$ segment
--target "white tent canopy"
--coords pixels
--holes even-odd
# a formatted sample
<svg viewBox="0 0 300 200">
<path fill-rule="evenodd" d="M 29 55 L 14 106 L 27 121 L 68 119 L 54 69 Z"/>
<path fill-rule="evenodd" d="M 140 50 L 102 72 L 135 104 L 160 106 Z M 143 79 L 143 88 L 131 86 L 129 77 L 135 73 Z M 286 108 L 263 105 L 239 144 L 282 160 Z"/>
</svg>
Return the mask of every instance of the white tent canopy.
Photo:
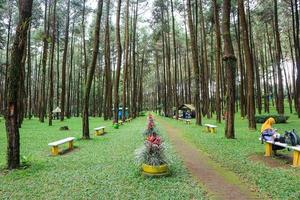
<svg viewBox="0 0 300 200">
<path fill-rule="evenodd" d="M 51 112 L 54 113 L 60 113 L 61 111 L 62 110 L 58 107 L 57 107 Z"/>
</svg>

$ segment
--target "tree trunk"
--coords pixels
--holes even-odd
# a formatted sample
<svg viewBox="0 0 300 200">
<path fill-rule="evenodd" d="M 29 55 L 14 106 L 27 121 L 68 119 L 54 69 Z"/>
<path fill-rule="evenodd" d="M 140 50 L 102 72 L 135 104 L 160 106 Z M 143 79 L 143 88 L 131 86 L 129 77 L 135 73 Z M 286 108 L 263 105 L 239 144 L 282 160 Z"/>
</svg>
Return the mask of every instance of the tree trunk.
<svg viewBox="0 0 300 200">
<path fill-rule="evenodd" d="M 116 43 L 117 57 L 116 76 L 115 80 L 114 99 L 114 122 L 117 123 L 118 121 L 119 103 L 119 87 L 120 73 L 122 54 L 122 52 L 120 38 L 120 16 L 121 4 L 121 0 L 118 0 L 117 2 L 116 15 Z"/>
<path fill-rule="evenodd" d="M 187 0 L 187 4 L 188 20 L 190 35 L 190 43 L 192 51 L 192 57 L 194 70 L 195 88 L 195 100 L 196 118 L 196 123 L 197 125 L 201 125 L 202 124 L 201 119 L 201 112 L 199 91 L 200 91 L 199 71 L 198 60 L 198 51 L 196 39 L 194 26 L 192 17 L 191 6 L 191 0 Z"/>
<path fill-rule="evenodd" d="M 281 115 L 285 114 L 284 113 L 284 100 L 283 85 L 282 74 L 280 64 L 281 66 L 281 49 L 280 36 L 278 28 L 278 23 L 277 4 L 277 0 L 274 0 L 274 23 L 276 46 L 276 58 L 278 81 L 278 113 Z"/>
<path fill-rule="evenodd" d="M 67 10 L 66 29 L 65 34 L 63 58 L 62 65 L 62 83 L 61 88 L 62 86 L 61 95 L 61 114 L 60 118 L 62 122 L 64 120 L 65 112 L 65 107 L 66 89 L 66 65 L 68 48 L 69 34 L 69 25 L 70 17 L 69 13 L 70 9 L 70 0 L 68 0 L 67 6 Z"/>
<path fill-rule="evenodd" d="M 179 116 L 178 110 L 179 106 L 178 97 L 178 86 L 177 73 L 178 69 L 177 62 L 177 49 L 176 44 L 175 27 L 175 20 L 174 15 L 173 0 L 171 0 L 171 4 L 172 20 L 172 29 L 173 37 L 172 35 L 173 40 L 174 56 L 174 60 L 175 76 L 175 86 L 174 91 L 175 99 L 176 115 L 176 119 L 178 119 L 178 114 Z"/>
<path fill-rule="evenodd" d="M 52 39 L 51 37 L 52 44 L 51 49 L 50 74 L 50 87 L 49 104 L 49 126 L 52 126 L 52 121 L 53 115 L 52 117 L 53 106 L 54 90 L 53 75 L 54 71 L 53 73 L 54 64 L 55 44 L 56 37 L 55 39 L 56 27 L 55 29 L 56 25 L 56 0 L 54 0 L 54 6 L 52 16 Z"/>
<path fill-rule="evenodd" d="M 216 119 L 218 123 L 221 123 L 221 111 L 220 92 L 220 82 L 221 76 L 220 78 L 221 70 L 221 35 L 220 31 L 219 14 L 218 9 L 219 11 L 219 7 L 216 0 L 213 0 L 212 3 L 213 3 L 214 17 L 215 26 L 216 42 L 216 54 L 215 58 L 216 66 Z"/>
<path fill-rule="evenodd" d="M 127 96 L 126 96 L 127 78 L 128 70 L 127 70 L 129 62 L 128 63 L 129 49 L 129 0 L 126 0 L 125 20 L 125 56 L 123 72 L 123 96 L 122 101 L 123 99 L 122 105 L 123 103 L 122 114 L 122 121 L 124 122 L 126 118 L 126 100 Z"/>
<path fill-rule="evenodd" d="M 104 119 L 106 120 L 111 118 L 111 110 L 112 108 L 111 103 L 112 91 L 111 74 L 110 55 L 110 41 L 109 34 L 110 30 L 109 21 L 109 8 L 110 0 L 108 0 L 107 4 L 106 5 L 107 14 L 106 16 L 105 35 L 105 106 Z"/>
<path fill-rule="evenodd" d="M 8 169 L 17 169 L 20 165 L 20 142 L 18 118 L 19 118 L 19 107 L 18 109 L 19 102 L 22 102 L 19 91 L 22 83 L 20 83 L 21 74 L 24 66 L 22 66 L 22 58 L 25 53 L 27 37 L 27 30 L 30 23 L 31 16 L 32 12 L 32 0 L 19 0 L 19 15 L 20 17 L 19 22 L 16 28 L 16 36 L 12 47 L 11 56 L 11 65 L 8 69 L 7 86 L 7 95 L 6 122 L 7 144 L 7 165 Z"/>
<path fill-rule="evenodd" d="M 91 66 L 89 70 L 88 77 L 85 88 L 84 92 L 83 109 L 83 116 L 82 120 L 83 124 L 83 133 L 82 138 L 85 139 L 90 139 L 89 128 L 89 100 L 91 87 L 95 71 L 97 61 L 97 57 L 99 49 L 99 41 L 100 29 L 100 25 L 102 13 L 103 2 L 102 0 L 98 0 L 98 4 L 96 20 L 94 36 L 93 56 Z"/>
<path fill-rule="evenodd" d="M 225 63 L 226 73 L 227 90 L 226 95 L 227 93 L 226 100 L 227 106 L 226 111 L 226 115 L 225 134 L 226 138 L 231 139 L 235 137 L 234 128 L 235 103 L 235 78 L 236 62 L 236 58 L 234 54 L 234 51 L 231 39 L 230 30 L 230 16 L 231 4 L 231 0 L 224 0 L 223 5 L 223 28 L 224 50 L 224 54 L 223 59 Z"/>
<path fill-rule="evenodd" d="M 249 39 L 248 28 L 245 15 L 244 6 L 244 1 L 242 0 L 238 0 L 238 6 L 241 23 L 241 28 L 243 39 L 243 45 L 245 53 L 245 57 L 247 72 L 247 98 L 248 112 L 247 110 L 248 118 L 248 125 L 249 129 L 256 129 L 255 114 L 255 109 L 254 88 L 254 75 L 253 62 L 249 44 Z"/>
<path fill-rule="evenodd" d="M 48 53 L 48 47 L 49 29 L 49 22 L 50 20 L 48 19 L 50 15 L 49 14 L 50 9 L 48 10 L 48 0 L 45 0 L 45 6 L 44 25 L 44 35 L 45 33 L 43 40 L 43 46 L 42 65 L 42 73 L 41 92 L 40 99 L 39 116 L 39 120 L 43 123 L 44 121 L 46 105 L 46 83 L 45 85 L 46 79 L 46 69 Z M 47 10 L 48 12 L 48 17 L 47 16 Z"/>
</svg>

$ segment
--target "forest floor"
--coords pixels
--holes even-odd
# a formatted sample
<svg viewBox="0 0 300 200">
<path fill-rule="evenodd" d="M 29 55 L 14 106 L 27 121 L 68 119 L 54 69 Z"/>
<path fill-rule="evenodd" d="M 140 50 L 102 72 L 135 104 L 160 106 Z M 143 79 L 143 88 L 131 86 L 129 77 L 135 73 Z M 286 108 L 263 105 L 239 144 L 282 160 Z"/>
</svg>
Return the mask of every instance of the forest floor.
<svg viewBox="0 0 300 200">
<path fill-rule="evenodd" d="M 143 133 L 147 123 L 146 117 L 141 117 L 123 125 L 118 129 L 113 129 L 111 121 L 105 121 L 101 118 L 94 118 L 90 117 L 91 140 L 81 140 L 81 118 L 75 118 L 67 119 L 63 122 L 55 120 L 53 126 L 49 127 L 47 123 L 40 123 L 37 119 L 25 120 L 20 130 L 21 154 L 22 157 L 28 157 L 25 160 L 30 166 L 24 169 L 16 170 L 10 172 L 4 169 L 6 161 L 6 136 L 4 126 L 4 119 L 0 123 L 0 199 L 10 199 L 14 200 L 23 199 L 112 199 L 181 199 L 206 199 L 204 191 L 189 173 L 181 160 L 174 151 L 172 145 L 168 145 L 168 157 L 170 161 L 171 176 L 159 178 L 143 177 L 139 167 L 135 162 L 135 150 L 143 145 L 144 141 Z M 54 157 L 50 155 L 50 149 L 47 144 L 49 143 L 73 135 L 76 139 L 74 143 L 76 148 L 72 151 L 62 155 Z M 92 129 L 100 126 L 106 126 L 106 134 L 102 136 L 94 136 Z M 63 126 L 67 126 L 71 129 L 65 132 L 58 129 Z M 67 145 L 63 145 L 60 149 L 65 149 Z M 166 135 L 162 130 L 161 134 Z"/>
<path fill-rule="evenodd" d="M 257 124 L 257 131 L 252 131 L 248 129 L 248 123 L 247 119 L 240 118 L 238 113 L 235 119 L 235 139 L 226 139 L 224 135 L 225 125 L 223 120 L 222 123 L 216 123 L 215 117 L 210 119 L 202 118 L 202 124 L 214 124 L 218 126 L 216 134 L 207 133 L 202 126 L 195 125 L 195 120 L 192 118 L 192 124 L 188 125 L 183 122 L 174 119 L 156 116 L 161 125 L 160 128 L 169 133 L 171 139 L 181 140 L 172 142 L 176 148 L 177 145 L 185 151 L 187 148 L 197 150 L 197 156 L 200 162 L 203 156 L 207 160 L 209 165 L 211 160 L 215 163 L 212 168 L 216 167 L 224 170 L 233 172 L 244 185 L 249 186 L 248 190 L 256 192 L 260 199 L 300 199 L 300 187 L 299 183 L 300 173 L 300 168 L 292 168 L 292 152 L 285 149 L 278 152 L 280 156 L 265 157 L 264 154 L 265 147 L 258 139 L 260 135 L 259 130 L 262 124 Z M 286 114 L 290 117 L 286 124 L 275 124 L 274 126 L 282 135 L 285 130 L 290 130 L 294 129 L 300 133 L 300 125 L 299 120 L 295 114 Z M 188 168 L 190 163 L 187 163 L 188 156 L 181 156 L 186 163 Z M 220 170 L 216 170 L 216 174 L 220 175 Z M 195 162 L 196 158 L 191 161 Z M 181 153 L 176 149 L 179 154 Z"/>
<path fill-rule="evenodd" d="M 237 113 L 235 127 L 236 139 L 230 141 L 224 137 L 224 122 L 216 124 L 215 118 L 209 119 L 203 118 L 203 124 L 207 123 L 218 125 L 217 134 L 210 134 L 203 131 L 204 127 L 195 125 L 195 121 L 188 125 L 176 120 L 155 115 L 155 120 L 162 136 L 167 145 L 166 154 L 168 159 L 171 172 L 170 176 L 159 178 L 150 178 L 141 176 L 140 169 L 135 162 L 135 150 L 143 145 L 144 139 L 142 134 L 146 126 L 146 117 L 140 117 L 122 126 L 118 129 L 113 129 L 111 121 L 105 121 L 101 118 L 90 118 L 91 140 L 81 140 L 81 118 L 67 119 L 63 122 L 54 120 L 54 125 L 50 127 L 45 123 L 40 123 L 37 119 L 25 120 L 20 131 L 22 161 L 29 164 L 28 168 L 9 172 L 5 170 L 6 156 L 6 137 L 3 118 L 0 123 L 0 199 L 171 199 L 211 199 L 236 197 L 255 198 L 257 194 L 260 199 L 300 199 L 300 169 L 291 167 L 291 152 L 284 150 L 280 152 L 281 156 L 267 158 L 263 156 L 264 146 L 258 141 L 259 131 L 249 131 L 247 127 L 247 120 L 239 118 Z M 46 144 L 70 136 L 76 137 L 75 150 L 62 155 L 54 157 L 50 155 L 50 148 Z M 275 126 L 281 134 L 286 130 L 296 129 L 300 131 L 299 119 L 291 113 L 287 124 L 276 124 Z M 95 137 L 92 130 L 99 126 L 106 126 L 107 135 Z M 65 132 L 58 129 L 63 126 L 67 126 L 71 129 Z M 260 128 L 261 124 L 257 124 L 257 128 Z M 199 171 L 201 176 L 196 176 Z M 59 148 L 64 150 L 66 146 Z"/>
<path fill-rule="evenodd" d="M 182 137 L 182 129 L 174 127 L 162 120 L 159 120 L 160 124 L 166 129 L 166 132 L 169 137 L 171 142 L 174 146 L 176 151 L 180 155 L 188 169 L 192 174 L 208 192 L 208 196 L 213 199 L 220 199 L 224 200 L 239 199 L 243 200 L 252 199 L 259 199 L 258 195 L 254 191 L 256 190 L 250 190 L 251 186 L 240 181 L 238 176 L 230 171 L 223 168 L 213 161 L 204 153 L 200 151 L 189 142 L 185 141 Z"/>
</svg>

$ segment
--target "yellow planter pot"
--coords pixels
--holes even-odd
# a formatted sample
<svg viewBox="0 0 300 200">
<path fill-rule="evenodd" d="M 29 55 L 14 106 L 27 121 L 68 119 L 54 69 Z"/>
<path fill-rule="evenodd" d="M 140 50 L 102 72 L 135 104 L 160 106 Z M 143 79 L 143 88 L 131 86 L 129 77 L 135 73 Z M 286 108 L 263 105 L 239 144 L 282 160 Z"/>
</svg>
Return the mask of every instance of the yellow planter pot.
<svg viewBox="0 0 300 200">
<path fill-rule="evenodd" d="M 164 175 L 168 173 L 168 166 L 165 164 L 159 166 L 155 166 L 144 164 L 143 163 L 142 168 L 143 172 L 150 175 Z"/>
</svg>

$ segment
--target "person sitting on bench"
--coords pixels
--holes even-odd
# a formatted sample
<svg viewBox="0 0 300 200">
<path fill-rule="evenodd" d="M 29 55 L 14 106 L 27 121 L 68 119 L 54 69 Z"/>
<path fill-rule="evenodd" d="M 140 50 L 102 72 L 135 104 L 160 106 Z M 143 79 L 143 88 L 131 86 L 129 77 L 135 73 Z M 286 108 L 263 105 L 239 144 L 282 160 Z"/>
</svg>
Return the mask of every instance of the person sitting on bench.
<svg viewBox="0 0 300 200">
<path fill-rule="evenodd" d="M 264 140 L 269 141 L 274 141 L 275 137 L 275 136 L 276 131 L 271 127 L 275 124 L 275 119 L 271 117 L 267 119 L 264 123 L 261 128 L 261 133 L 263 137 Z"/>
<path fill-rule="evenodd" d="M 272 128 L 272 127 L 275 123 L 275 119 L 271 117 L 264 122 L 264 123 L 261 128 L 261 141 L 273 141 L 285 143 L 285 141 L 284 137 L 280 136 L 280 134 L 275 131 L 277 130 Z M 278 146 L 273 144 L 272 147 L 272 151 L 273 149 L 275 156 L 276 154 L 276 150 L 280 150 L 285 148 L 284 147 Z"/>
</svg>

